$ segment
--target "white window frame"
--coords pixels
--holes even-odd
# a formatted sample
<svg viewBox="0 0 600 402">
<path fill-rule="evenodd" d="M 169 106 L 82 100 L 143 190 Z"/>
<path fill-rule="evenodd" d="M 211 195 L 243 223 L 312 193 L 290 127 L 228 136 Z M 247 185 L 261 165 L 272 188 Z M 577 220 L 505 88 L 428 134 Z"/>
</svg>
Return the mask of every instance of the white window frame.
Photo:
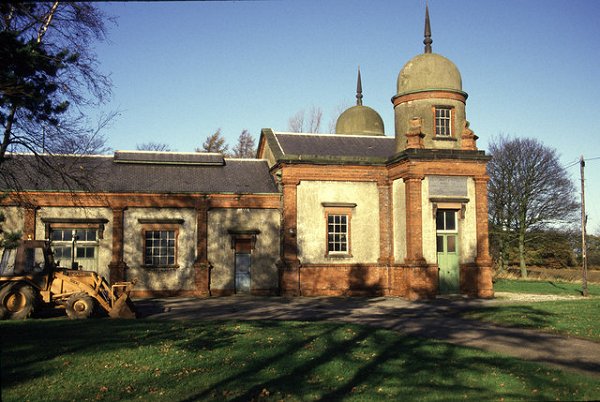
<svg viewBox="0 0 600 402">
<path fill-rule="evenodd" d="M 453 108 L 446 106 L 436 106 L 434 109 L 435 136 L 445 138 L 452 137 Z"/>
<path fill-rule="evenodd" d="M 83 269 L 95 271 L 98 269 L 98 261 L 100 230 L 98 227 L 92 227 L 89 225 L 81 226 L 74 225 L 70 227 L 63 226 L 57 227 L 53 227 L 51 232 L 52 248 L 55 254 L 55 259 L 60 261 L 63 266 L 72 262 L 78 263 Z M 87 254 L 91 249 L 94 256 L 80 256 L 80 250 Z M 62 250 L 69 249 L 70 256 L 64 256 Z M 95 232 L 93 240 L 89 240 L 88 236 L 91 232 Z M 56 233 L 62 233 L 61 239 L 56 239 Z M 56 251 L 61 248 L 61 253 Z M 94 266 L 88 266 L 90 262 Z"/>
<path fill-rule="evenodd" d="M 143 229 L 143 266 L 151 268 L 153 267 L 162 268 L 174 268 L 178 267 L 177 263 L 178 251 L 178 229 L 173 227 L 148 227 Z M 163 238 L 163 233 L 167 236 Z M 151 237 L 147 237 L 150 233 Z M 158 237 L 153 235 L 158 234 Z"/>
<path fill-rule="evenodd" d="M 327 255 L 346 255 L 350 253 L 350 215 L 347 213 L 334 211 L 327 213 Z"/>
</svg>

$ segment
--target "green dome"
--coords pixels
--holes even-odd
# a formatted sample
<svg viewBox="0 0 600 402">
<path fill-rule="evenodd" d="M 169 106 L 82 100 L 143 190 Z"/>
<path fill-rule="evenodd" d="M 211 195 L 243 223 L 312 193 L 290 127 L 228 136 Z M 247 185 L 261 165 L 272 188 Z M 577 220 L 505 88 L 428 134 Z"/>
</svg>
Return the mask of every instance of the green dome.
<svg viewBox="0 0 600 402">
<path fill-rule="evenodd" d="M 357 105 L 345 110 L 338 118 L 336 124 L 336 134 L 364 135 L 383 136 L 384 134 L 384 126 L 382 118 L 375 110 L 367 106 Z"/>
<path fill-rule="evenodd" d="M 408 61 L 399 73 L 397 84 L 397 90 L 399 95 L 430 90 L 448 90 L 462 92 L 462 81 L 460 73 L 458 69 L 454 63 L 448 59 L 438 54 L 432 53 L 425 53 L 417 56 Z"/>
</svg>

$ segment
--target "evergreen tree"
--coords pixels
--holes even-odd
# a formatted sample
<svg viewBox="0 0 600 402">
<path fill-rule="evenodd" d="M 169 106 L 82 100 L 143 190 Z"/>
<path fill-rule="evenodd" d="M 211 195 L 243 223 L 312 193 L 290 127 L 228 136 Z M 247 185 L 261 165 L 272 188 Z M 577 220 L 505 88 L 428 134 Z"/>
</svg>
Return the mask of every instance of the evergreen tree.
<svg viewBox="0 0 600 402">
<path fill-rule="evenodd" d="M 220 153 L 224 155 L 224 156 L 228 156 L 228 146 L 224 137 L 222 135 L 220 127 L 214 134 L 208 136 L 202 145 L 202 148 L 196 148 L 195 152 L 205 152 Z"/>
<path fill-rule="evenodd" d="M 10 1 L 0 4 L 0 126 L 2 130 L 0 146 L 0 166 L 6 160 L 8 151 L 29 152 L 35 154 L 43 168 L 40 173 L 50 170 L 64 169 L 58 175 L 66 178 L 72 176 L 76 170 L 68 166 L 59 167 L 44 159 L 43 154 L 61 153 L 84 154 L 103 152 L 107 151 L 101 131 L 117 114 L 112 113 L 100 118 L 96 124 L 92 124 L 84 113 L 87 107 L 101 105 L 110 93 L 110 80 L 95 69 L 98 63 L 92 45 L 92 41 L 105 39 L 107 17 L 93 4 L 82 2 L 53 2 L 45 3 Z"/>
<path fill-rule="evenodd" d="M 232 156 L 238 158 L 254 158 L 256 155 L 256 148 L 254 139 L 250 133 L 246 130 L 243 130 L 239 137 L 236 145 L 233 150 Z"/>
</svg>

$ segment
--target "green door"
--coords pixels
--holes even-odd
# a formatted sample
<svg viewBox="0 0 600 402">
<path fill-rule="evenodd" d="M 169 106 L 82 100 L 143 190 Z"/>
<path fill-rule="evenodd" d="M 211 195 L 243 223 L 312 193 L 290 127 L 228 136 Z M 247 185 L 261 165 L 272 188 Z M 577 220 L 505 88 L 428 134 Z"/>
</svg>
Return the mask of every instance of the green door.
<svg viewBox="0 0 600 402">
<path fill-rule="evenodd" d="M 455 210 L 438 210 L 436 214 L 436 222 L 437 234 L 436 238 L 437 248 L 437 257 L 439 269 L 439 289 L 440 293 L 456 293 L 460 290 L 459 267 L 458 227 L 456 218 L 457 214 Z"/>
</svg>

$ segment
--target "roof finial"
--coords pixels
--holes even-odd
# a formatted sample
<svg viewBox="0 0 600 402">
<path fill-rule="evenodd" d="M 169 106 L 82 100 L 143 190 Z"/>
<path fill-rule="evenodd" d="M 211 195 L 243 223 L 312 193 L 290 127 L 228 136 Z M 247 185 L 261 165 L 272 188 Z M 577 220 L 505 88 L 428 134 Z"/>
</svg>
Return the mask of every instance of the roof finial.
<svg viewBox="0 0 600 402">
<path fill-rule="evenodd" d="M 424 53 L 432 53 L 432 49 L 431 44 L 432 44 L 431 33 L 430 21 L 428 9 L 428 5 L 426 4 L 425 28 L 425 30 L 424 34 L 425 38 L 423 42 L 425 46 L 424 51 Z"/>
<path fill-rule="evenodd" d="M 356 105 L 358 106 L 362 106 L 362 82 L 360 78 L 360 66 L 358 66 L 358 77 L 356 80 Z"/>
<path fill-rule="evenodd" d="M 360 65 L 358 68 L 357 88 L 357 95 L 356 93 L 357 104 L 358 106 L 362 106 L 362 97 L 363 99 L 362 90 L 362 86 L 360 70 Z"/>
</svg>

